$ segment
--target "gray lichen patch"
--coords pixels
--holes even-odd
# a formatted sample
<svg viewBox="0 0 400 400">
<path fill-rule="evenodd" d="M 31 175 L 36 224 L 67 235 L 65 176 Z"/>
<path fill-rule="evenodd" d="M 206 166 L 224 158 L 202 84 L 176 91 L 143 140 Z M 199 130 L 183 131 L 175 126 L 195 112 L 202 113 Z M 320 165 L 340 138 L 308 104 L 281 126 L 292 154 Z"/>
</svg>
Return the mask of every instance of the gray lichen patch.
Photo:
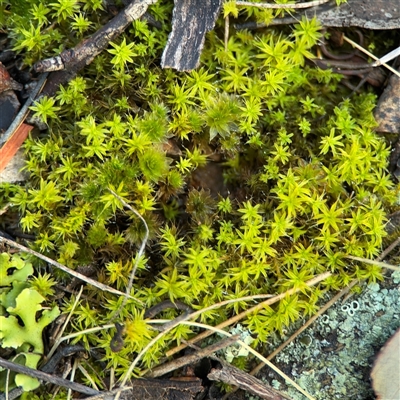
<svg viewBox="0 0 400 400">
<path fill-rule="evenodd" d="M 369 376 L 375 356 L 379 350 L 400 326 L 400 273 L 395 272 L 381 284 L 369 284 L 360 296 L 353 296 L 344 303 L 339 303 L 332 307 L 328 312 L 276 357 L 273 362 L 282 369 L 313 397 L 319 400 L 346 399 L 371 400 L 375 398 L 370 383 Z M 285 384 L 278 379 L 270 379 L 277 376 L 265 372 L 265 378 L 277 389 L 287 394 L 293 400 L 307 399 L 295 389 Z"/>
</svg>

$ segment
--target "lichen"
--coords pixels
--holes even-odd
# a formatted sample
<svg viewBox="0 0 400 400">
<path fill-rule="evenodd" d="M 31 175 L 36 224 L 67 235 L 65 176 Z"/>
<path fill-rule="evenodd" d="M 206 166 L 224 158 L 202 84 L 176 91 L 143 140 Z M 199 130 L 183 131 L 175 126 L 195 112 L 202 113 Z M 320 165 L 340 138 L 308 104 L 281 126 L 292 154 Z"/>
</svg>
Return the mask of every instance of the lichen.
<svg viewBox="0 0 400 400">
<path fill-rule="evenodd" d="M 46 299 L 26 281 L 29 276 L 33 274 L 32 264 L 23 257 L 16 254 L 11 256 L 4 252 L 0 256 L 0 274 L 3 278 L 0 282 L 0 346 L 4 349 L 14 349 L 14 361 L 30 368 L 36 368 L 44 352 L 43 331 L 60 313 L 57 306 L 50 309 L 45 309 L 42 304 Z M 19 373 L 17 374 L 12 373 L 9 382 L 8 389 L 17 386 L 22 386 L 26 392 L 32 390 L 39 386 L 38 380 Z M 0 375 L 0 389 L 4 391 L 6 386 L 6 370 L 1 370 Z"/>
<path fill-rule="evenodd" d="M 312 338 L 312 345 L 308 347 L 303 345 L 301 336 L 276 357 L 276 363 L 282 367 L 290 367 L 290 374 L 300 386 L 318 400 L 327 400 L 348 398 L 362 400 L 373 399 L 374 397 L 369 381 L 369 373 L 375 356 L 379 349 L 394 333 L 400 326 L 400 296 L 398 272 L 393 272 L 384 284 L 373 283 L 366 287 L 364 293 L 353 297 L 343 304 L 338 303 L 334 306 L 312 326 L 302 334 Z M 294 389 L 286 386 L 278 379 L 273 385 L 288 394 L 291 399 L 296 400 L 306 399 Z"/>
</svg>

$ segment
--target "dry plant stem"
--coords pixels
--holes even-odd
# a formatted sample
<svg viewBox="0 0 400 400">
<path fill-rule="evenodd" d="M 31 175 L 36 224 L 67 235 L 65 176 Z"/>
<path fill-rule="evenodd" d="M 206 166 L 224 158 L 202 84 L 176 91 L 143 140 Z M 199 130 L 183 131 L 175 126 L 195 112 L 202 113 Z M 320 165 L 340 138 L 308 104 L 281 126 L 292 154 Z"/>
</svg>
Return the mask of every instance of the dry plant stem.
<svg viewBox="0 0 400 400">
<path fill-rule="evenodd" d="M 367 259 L 360 257 L 348 255 L 344 257 L 355 261 L 357 261 L 362 262 L 368 264 L 380 266 L 380 267 L 390 269 L 396 271 L 400 271 L 400 267 L 382 262 L 373 260 Z"/>
<path fill-rule="evenodd" d="M 236 5 L 241 6 L 248 6 L 261 8 L 274 9 L 301 9 L 308 8 L 321 5 L 326 3 L 330 1 L 331 0 L 315 0 L 317 1 L 306 2 L 308 3 L 290 4 L 279 4 L 259 3 L 255 3 L 244 1 L 236 1 Z"/>
<path fill-rule="evenodd" d="M 145 247 L 147 243 L 149 235 L 149 231 L 148 226 L 145 220 L 139 213 L 139 212 L 132 207 L 123 199 L 112 190 L 108 189 L 123 205 L 134 213 L 143 223 L 145 227 L 146 233 L 144 238 L 141 244 L 138 254 L 137 254 L 135 263 L 130 275 L 130 277 L 125 293 L 126 293 L 122 303 L 119 307 L 113 314 L 110 319 L 110 322 L 114 320 L 119 314 L 125 305 L 132 289 L 134 277 L 139 264 L 141 258 L 144 253 Z"/>
<path fill-rule="evenodd" d="M 190 354 L 174 360 L 152 369 L 150 373 L 145 375 L 145 377 L 155 378 L 160 377 L 166 374 L 189 364 L 193 364 L 206 357 L 208 357 L 213 353 L 226 347 L 230 346 L 236 342 L 237 342 L 241 335 L 235 335 L 219 341 L 216 343 L 206 347 L 206 348 L 197 350 L 196 353 Z"/>
<path fill-rule="evenodd" d="M 225 25 L 224 38 L 224 42 L 225 50 L 227 53 L 228 49 L 229 31 L 229 16 L 226 16 L 225 19 Z"/>
<path fill-rule="evenodd" d="M 381 63 L 381 60 L 377 57 L 355 42 L 343 35 L 343 39 L 354 47 L 358 49 L 376 61 L 380 63 L 375 65 L 375 66 L 382 65 L 384 66 L 391 71 L 391 72 L 400 77 L 400 73 L 386 63 Z"/>
<path fill-rule="evenodd" d="M 146 352 L 162 337 L 176 326 L 187 321 L 184 321 L 196 317 L 207 310 L 217 307 L 214 305 L 185 316 L 185 320 L 171 321 L 171 325 L 168 326 L 167 329 L 162 332 L 154 338 L 145 346 L 132 363 L 122 379 L 121 386 L 125 386 L 134 369 L 139 361 Z M 287 295 L 293 294 L 299 291 L 299 289 L 291 289 L 286 292 L 274 297 L 259 304 L 220 324 L 216 327 L 208 327 L 211 329 L 218 332 L 223 328 L 232 324 L 238 321 L 249 313 L 258 311 L 266 305 L 269 305 L 283 298 Z M 308 281 L 307 286 L 313 286 L 332 275 L 330 272 L 325 272 Z M 206 337 L 210 336 L 213 332 L 206 331 L 192 339 L 188 342 L 194 343 Z M 174 354 L 188 346 L 186 345 L 181 345 L 176 347 L 166 354 L 169 357 L 169 353 Z M 120 392 L 119 391 L 114 400 L 119 400 L 120 396 Z M 227 302 L 238 301 L 238 299 L 232 299 Z M 224 302 L 218 303 L 218 307 L 220 307 Z M 250 348 L 250 352 L 254 354 L 254 350 Z M 196 323 L 190 323 L 196 326 Z M 256 296 L 248 296 L 253 298 Z M 260 355 L 264 361 L 265 359 Z M 224 331 L 220 331 L 222 332 L 227 333 Z M 243 343 L 245 346 L 249 347 Z"/>
<path fill-rule="evenodd" d="M 313 323 L 324 313 L 338 301 L 342 297 L 346 295 L 350 290 L 350 289 L 358 283 L 358 280 L 353 280 L 347 287 L 342 290 L 337 294 L 328 302 L 312 317 L 298 330 L 283 343 L 267 357 L 268 361 L 272 359 L 278 354 L 297 337 Z M 252 375 L 256 375 L 265 365 L 264 363 L 260 363 L 258 366 L 253 369 L 250 373 Z"/>
<path fill-rule="evenodd" d="M 270 361 L 292 342 L 324 313 L 338 301 L 342 297 L 349 293 L 350 289 L 358 283 L 358 280 L 353 280 L 347 287 L 343 289 L 337 294 L 328 302 L 312 317 L 299 329 L 269 355 L 266 359 Z M 257 375 L 260 371 L 266 364 L 264 362 L 260 362 L 250 373 L 250 375 Z M 221 400 L 227 400 L 232 393 L 236 392 L 240 388 L 236 387 L 230 393 L 225 395 Z"/>
<path fill-rule="evenodd" d="M 237 343 L 251 353 L 256 357 L 261 360 L 282 377 L 299 391 L 310 400 L 316 400 L 310 395 L 288 376 L 268 360 L 255 350 L 251 347 L 242 341 L 237 339 Z M 228 337 L 233 336 L 229 332 L 207 325 L 199 323 L 189 321 L 185 321 L 181 323 L 190 326 L 195 326 L 206 329 L 213 333 L 215 332 Z"/>
<path fill-rule="evenodd" d="M 7 244 L 12 247 L 17 248 L 24 252 L 31 254 L 45 261 L 49 264 L 54 266 L 81 280 L 102 290 L 121 296 L 126 296 L 137 301 L 143 305 L 143 302 L 131 296 L 120 291 L 103 284 L 84 275 L 72 270 L 65 266 L 47 257 L 13 241 L 0 236 L 0 243 L 2 242 Z"/>
<path fill-rule="evenodd" d="M 65 321 L 62 327 L 56 336 L 54 344 L 47 356 L 49 360 L 53 355 L 61 342 L 61 337 L 63 333 L 68 325 L 74 311 L 78 303 L 83 291 L 83 286 L 81 286 L 72 308 Z"/>
<path fill-rule="evenodd" d="M 400 237 L 395 240 L 395 241 L 391 243 L 391 245 L 386 248 L 378 258 L 377 256 L 377 261 L 381 261 L 382 260 L 392 251 L 398 246 L 400 245 Z"/>
<path fill-rule="evenodd" d="M 216 326 L 216 328 L 222 329 L 235 323 L 239 321 L 246 316 L 251 313 L 256 312 L 260 310 L 265 306 L 273 304 L 282 299 L 286 296 L 289 296 L 298 292 L 298 289 L 290 289 L 288 291 L 273 297 L 250 308 Z M 333 274 L 329 272 L 325 272 L 308 281 L 306 284 L 311 287 L 324 280 Z M 212 332 L 206 331 L 189 340 L 190 343 L 195 343 L 211 335 Z M 165 356 L 169 357 L 187 347 L 184 343 L 167 352 Z M 206 308 L 189 315 L 190 319 L 194 318 L 210 308 Z"/>
<path fill-rule="evenodd" d="M 95 395 L 99 393 L 98 391 L 83 385 L 76 383 L 70 381 L 53 375 L 18 364 L 0 358 L 0 366 L 6 369 L 19 373 L 23 374 L 60 386 L 66 387 L 83 394 L 90 395 Z M 0 395 L 0 400 L 6 399 L 4 395 Z"/>
<path fill-rule="evenodd" d="M 111 396 L 115 395 L 118 393 L 125 391 L 130 391 L 134 388 L 130 387 L 123 387 L 116 389 L 108 391 L 109 392 L 100 393 L 100 394 L 84 398 L 86 399 L 84 400 L 101 400 L 106 398 L 107 400 L 111 400 Z M 112 398 L 113 400 L 115 399 L 113 398 Z"/>
<path fill-rule="evenodd" d="M 79 363 L 77 366 L 77 367 L 80 371 L 90 383 L 95 389 L 100 391 L 96 384 L 86 369 Z M 96 374 L 98 378 L 99 378 L 97 373 L 95 372 L 97 371 L 92 370 L 92 372 Z"/>
<path fill-rule="evenodd" d="M 373 66 L 380 66 L 386 63 L 399 56 L 400 54 L 400 47 L 399 47 L 394 50 L 390 52 L 373 63 Z"/>
<path fill-rule="evenodd" d="M 75 377 L 76 369 L 78 364 L 78 360 L 76 359 L 75 358 L 71 373 L 70 378 L 71 383 L 73 383 Z M 67 400 L 71 400 L 71 398 L 72 392 L 70 388 L 68 389 Z"/>
<path fill-rule="evenodd" d="M 29 107 L 36 98 L 38 94 L 39 94 L 45 83 L 48 75 L 48 73 L 43 73 L 40 77 L 35 87 L 23 106 L 10 126 L 7 130 L 3 135 L 0 142 L 0 145 L 8 140 L 19 126 L 23 123 L 29 111 Z"/>
<path fill-rule="evenodd" d="M 77 332 L 73 333 L 63 337 L 57 342 L 57 346 L 62 342 L 66 340 L 71 339 L 84 334 L 97 332 L 102 330 L 107 329 L 115 328 L 115 325 L 113 324 L 109 324 L 98 327 L 96 327 L 87 329 Z"/>
</svg>

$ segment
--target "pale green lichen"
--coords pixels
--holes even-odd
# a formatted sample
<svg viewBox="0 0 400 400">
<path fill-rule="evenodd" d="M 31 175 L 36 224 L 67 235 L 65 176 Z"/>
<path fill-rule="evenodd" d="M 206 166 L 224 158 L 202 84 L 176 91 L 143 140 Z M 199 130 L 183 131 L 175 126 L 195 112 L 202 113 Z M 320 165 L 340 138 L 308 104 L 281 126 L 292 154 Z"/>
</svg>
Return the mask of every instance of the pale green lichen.
<svg viewBox="0 0 400 400">
<path fill-rule="evenodd" d="M 400 281 L 398 272 L 394 272 L 384 283 L 379 284 L 375 283 L 367 286 L 365 292 L 361 295 L 350 299 L 344 304 L 338 303 L 333 307 L 310 328 L 306 331 L 273 360 L 279 367 L 290 366 L 290 376 L 303 388 L 317 400 L 349 399 L 360 400 L 375 399 L 369 380 L 369 374 L 375 357 L 378 351 L 400 326 L 400 291 L 398 285 Z M 284 392 L 293 400 L 307 399 L 295 389 L 285 384 L 274 375 L 270 375 L 272 379 L 268 383 L 275 388 Z M 312 339 L 312 343 L 309 347 L 303 343 L 306 336 Z"/>
<path fill-rule="evenodd" d="M 234 358 L 241 357 L 248 357 L 249 353 L 248 349 L 239 344 L 235 343 L 234 345 L 226 347 L 223 351 L 223 356 L 230 364 Z M 239 324 L 234 328 L 229 331 L 233 335 L 240 334 L 240 340 L 249 346 L 254 340 L 250 331 L 244 328 Z"/>
<path fill-rule="evenodd" d="M 31 263 L 25 260 L 25 258 L 16 254 L 12 256 L 6 253 L 1 253 L 0 259 L 0 348 L 14 349 L 15 355 L 13 361 L 35 369 L 44 353 L 44 347 L 42 335 L 44 328 L 50 324 L 60 313 L 58 307 L 45 310 L 42 304 L 46 299 L 25 280 L 34 273 Z M 8 389 L 21 385 L 25 391 L 35 390 L 39 385 L 39 380 L 24 375 L 12 373 L 9 379 Z M 7 390 L 7 371 L 3 369 L 0 372 L 0 390 Z"/>
</svg>

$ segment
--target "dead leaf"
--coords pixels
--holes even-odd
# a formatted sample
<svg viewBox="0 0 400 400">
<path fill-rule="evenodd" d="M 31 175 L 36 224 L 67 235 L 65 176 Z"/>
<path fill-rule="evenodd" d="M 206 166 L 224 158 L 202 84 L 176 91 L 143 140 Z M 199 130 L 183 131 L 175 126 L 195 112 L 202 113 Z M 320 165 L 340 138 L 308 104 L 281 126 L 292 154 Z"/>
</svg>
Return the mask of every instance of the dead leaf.
<svg viewBox="0 0 400 400">
<path fill-rule="evenodd" d="M 0 150 L 0 172 L 3 170 L 16 153 L 21 146 L 24 141 L 27 137 L 29 133 L 33 128 L 33 126 L 22 123 L 16 130 L 3 146 Z"/>
<path fill-rule="evenodd" d="M 378 400 L 393 400 L 400 399 L 400 329 L 398 329 L 394 335 L 388 340 L 382 349 L 381 349 L 375 362 L 371 373 L 372 385 Z"/>
</svg>

